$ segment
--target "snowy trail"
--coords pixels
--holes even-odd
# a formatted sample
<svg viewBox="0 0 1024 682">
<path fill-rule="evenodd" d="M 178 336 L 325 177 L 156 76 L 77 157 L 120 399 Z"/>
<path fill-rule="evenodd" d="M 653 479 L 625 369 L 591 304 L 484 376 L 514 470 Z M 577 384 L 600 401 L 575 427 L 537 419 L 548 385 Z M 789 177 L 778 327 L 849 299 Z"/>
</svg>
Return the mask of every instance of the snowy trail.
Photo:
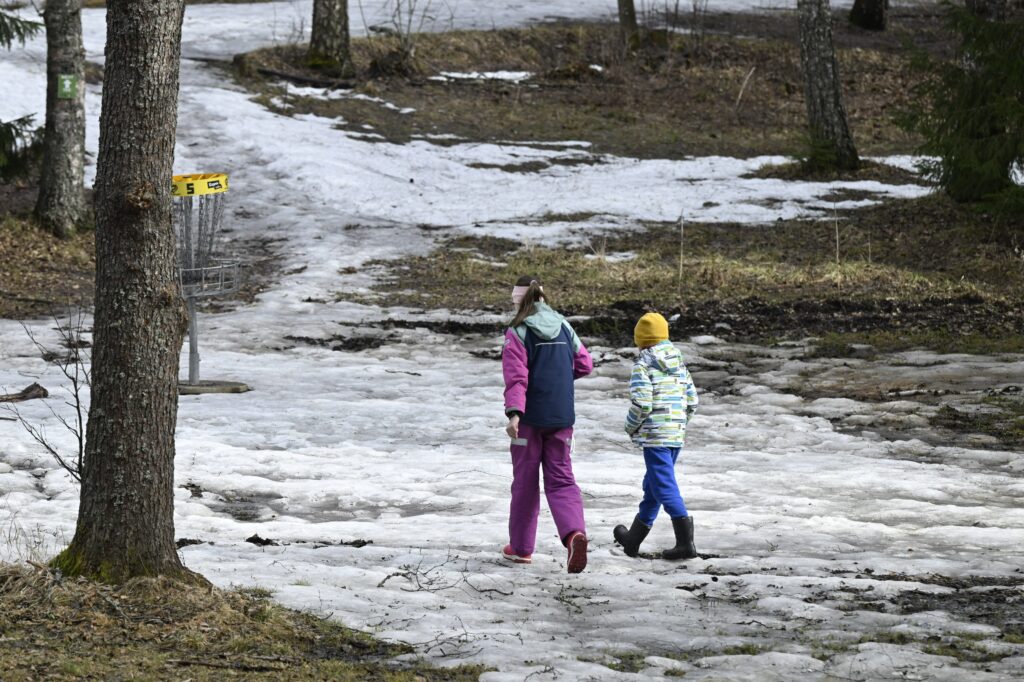
<svg viewBox="0 0 1024 682">
<path fill-rule="evenodd" d="M 497 363 L 470 353 L 497 349 L 500 339 L 436 334 L 426 328 L 381 330 L 386 319 L 430 321 L 449 317 L 447 310 L 425 313 L 323 301 L 370 284 L 371 274 L 340 275 L 339 269 L 428 249 L 440 235 L 462 232 L 519 236 L 541 242 L 575 237 L 566 226 L 540 226 L 535 219 L 548 212 L 594 211 L 608 227 L 675 218 L 683 208 L 693 219 L 770 221 L 779 216 L 812 215 L 835 187 L 855 186 L 897 196 L 915 196 L 922 188 L 742 180 L 740 176 L 768 160 L 698 159 L 674 162 L 605 158 L 593 166 L 560 167 L 535 175 L 469 168 L 468 163 L 587 153 L 578 147 L 543 151 L 523 145 L 383 145 L 355 139 L 323 119 L 276 117 L 202 64 L 184 62 L 177 168 L 183 172 L 225 170 L 232 175 L 233 236 L 282 238 L 285 276 L 252 306 L 202 318 L 204 376 L 245 380 L 256 390 L 243 396 L 182 397 L 179 417 L 177 535 L 204 541 L 181 550 L 186 563 L 220 585 L 259 585 L 272 589 L 280 601 L 414 644 L 439 661 L 469 660 L 494 666 L 485 680 L 648 678 L 685 670 L 688 680 L 876 679 L 907 674 L 938 680 L 1010 680 L 1024 674 L 1022 646 L 1003 644 L 1018 655 L 980 667 L 877 637 L 890 630 L 918 639 L 955 633 L 994 634 L 992 626 L 959 622 L 954 608 L 904 613 L 892 605 L 915 590 L 941 604 L 956 604 L 952 588 L 914 581 L 932 574 L 990 576 L 1008 584 L 991 588 L 1019 601 L 1024 561 L 1024 454 L 939 447 L 840 431 L 830 420 L 922 420 L 916 403 L 804 400 L 787 388 L 809 367 L 796 348 L 763 349 L 682 343 L 704 398 L 681 469 L 684 493 L 696 519 L 698 548 L 713 557 L 679 564 L 625 558 L 610 542 L 610 528 L 634 515 L 643 463 L 620 434 L 628 361 L 617 349 L 596 348 L 600 366 L 579 388 L 577 466 L 593 541 L 590 570 L 568 577 L 550 517 L 543 511 L 535 565 L 526 569 L 502 564 L 495 551 L 504 543 L 510 473 L 502 429 L 500 372 Z M 0 559 L 50 550 L 73 533 L 78 492 L 15 424 L 0 420 L 0 530 Z M 254 6 L 241 22 L 226 7 L 212 6 L 186 27 L 186 42 L 219 57 L 265 42 L 284 4 Z M 36 379 L 51 389 L 61 384 L 54 369 L 41 361 L 17 323 L 0 320 L 0 388 L 20 388 Z M 1024 361 L 960 358 L 947 365 L 959 376 L 987 375 L 994 384 L 1024 382 Z M 357 353 L 335 352 L 286 339 L 381 336 L 384 345 Z M 837 380 L 893 381 L 891 366 L 857 362 L 832 368 Z M 26 59 L 0 64 L 20 93 L 38 88 L 41 71 Z M 532 17 L 541 3 L 488 3 L 510 24 Z M 45 406 L 38 401 L 23 406 L 25 415 L 64 439 Z M 608 668 L 625 651 L 640 655 L 635 674 Z M 670 530 L 662 520 L 644 549 L 668 546 Z M 101 24 L 87 21 L 90 50 L 101 43 Z M 243 541 L 254 533 L 282 544 L 260 548 Z M 836 644 L 828 663 L 814 657 L 825 640 Z M 585 3 L 555 3 L 557 11 L 591 12 Z M 31 326 L 52 342 L 49 324 Z M 20 104 L 0 102 L 0 118 Z M 219 47 L 212 30 L 234 41 Z M 941 370 L 901 367 L 908 374 Z M 373 541 L 361 548 L 338 542 Z"/>
</svg>

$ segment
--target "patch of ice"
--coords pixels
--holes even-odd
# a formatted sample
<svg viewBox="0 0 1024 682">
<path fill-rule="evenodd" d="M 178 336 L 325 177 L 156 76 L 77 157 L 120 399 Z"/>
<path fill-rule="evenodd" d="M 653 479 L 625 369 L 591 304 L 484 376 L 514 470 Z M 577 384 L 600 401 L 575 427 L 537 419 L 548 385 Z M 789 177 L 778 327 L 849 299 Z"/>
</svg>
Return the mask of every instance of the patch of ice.
<svg viewBox="0 0 1024 682">
<path fill-rule="evenodd" d="M 700 335 L 696 336 L 690 337 L 690 342 L 699 345 L 719 345 L 725 343 L 722 339 L 711 335 Z"/>
<path fill-rule="evenodd" d="M 458 72 L 442 71 L 439 76 L 431 77 L 430 80 L 481 80 L 506 81 L 518 83 L 533 77 L 533 72 L 521 71 L 463 72 Z"/>
<path fill-rule="evenodd" d="M 867 157 L 868 160 L 878 163 L 891 166 L 914 173 L 919 173 L 919 164 L 931 157 L 926 157 L 906 155 L 893 155 L 885 157 Z"/>
<path fill-rule="evenodd" d="M 305 97 L 316 99 L 333 100 L 356 98 L 351 89 L 343 89 L 325 88 L 306 86 L 297 86 L 286 81 L 279 81 L 276 86 L 284 90 L 288 96 Z"/>
</svg>

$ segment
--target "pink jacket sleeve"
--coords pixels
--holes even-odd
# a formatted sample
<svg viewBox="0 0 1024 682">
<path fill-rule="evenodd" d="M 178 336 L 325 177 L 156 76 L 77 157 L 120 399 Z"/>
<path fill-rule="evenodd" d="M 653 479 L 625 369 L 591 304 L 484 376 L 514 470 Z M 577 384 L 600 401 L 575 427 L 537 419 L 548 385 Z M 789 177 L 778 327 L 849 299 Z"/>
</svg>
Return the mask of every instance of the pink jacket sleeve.
<svg viewBox="0 0 1024 682">
<path fill-rule="evenodd" d="M 502 356 L 502 363 L 505 386 L 505 411 L 507 415 L 513 412 L 524 414 L 526 409 L 526 398 L 529 376 L 526 347 L 511 328 L 506 333 Z"/>
<path fill-rule="evenodd" d="M 580 343 L 579 349 L 574 357 L 573 367 L 574 379 L 578 379 L 588 375 L 593 371 L 593 361 L 588 351 L 582 343 Z"/>
</svg>

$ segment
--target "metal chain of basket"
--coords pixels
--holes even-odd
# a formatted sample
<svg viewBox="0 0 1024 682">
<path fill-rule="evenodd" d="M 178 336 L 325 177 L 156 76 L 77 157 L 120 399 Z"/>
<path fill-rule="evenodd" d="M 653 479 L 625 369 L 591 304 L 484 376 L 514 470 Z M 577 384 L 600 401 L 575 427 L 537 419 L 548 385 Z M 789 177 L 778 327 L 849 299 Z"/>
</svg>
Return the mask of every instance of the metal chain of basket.
<svg viewBox="0 0 1024 682">
<path fill-rule="evenodd" d="M 226 258 L 218 252 L 220 232 L 222 228 L 228 179 L 224 174 L 176 175 L 172 182 L 173 211 L 176 234 L 177 264 L 182 295 L 188 308 L 190 357 L 188 385 L 199 385 L 199 362 L 196 300 L 236 292 L 240 285 L 240 261 Z"/>
</svg>

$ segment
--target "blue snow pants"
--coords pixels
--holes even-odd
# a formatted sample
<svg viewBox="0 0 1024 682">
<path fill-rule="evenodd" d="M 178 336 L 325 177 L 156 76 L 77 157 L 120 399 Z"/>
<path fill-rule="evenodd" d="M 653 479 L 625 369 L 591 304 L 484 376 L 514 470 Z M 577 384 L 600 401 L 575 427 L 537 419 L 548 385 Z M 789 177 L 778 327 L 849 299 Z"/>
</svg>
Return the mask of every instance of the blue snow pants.
<svg viewBox="0 0 1024 682">
<path fill-rule="evenodd" d="M 652 526 L 662 506 L 671 518 L 686 517 L 688 514 L 675 477 L 675 464 L 682 448 L 656 447 L 644 447 L 643 452 L 646 468 L 646 472 L 643 482 L 644 496 L 639 506 L 639 518 L 645 525 Z"/>
</svg>

